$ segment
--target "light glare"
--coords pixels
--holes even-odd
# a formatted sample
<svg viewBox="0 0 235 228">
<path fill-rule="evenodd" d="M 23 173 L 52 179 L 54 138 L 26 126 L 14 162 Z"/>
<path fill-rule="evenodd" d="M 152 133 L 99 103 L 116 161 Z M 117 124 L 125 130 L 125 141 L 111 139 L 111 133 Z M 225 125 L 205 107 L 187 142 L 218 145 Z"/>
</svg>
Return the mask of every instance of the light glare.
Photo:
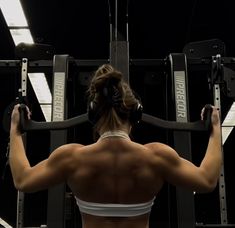
<svg viewBox="0 0 235 228">
<path fill-rule="evenodd" d="M 22 42 L 24 43 L 33 44 L 34 42 L 29 29 L 10 29 L 10 33 L 11 33 L 13 39 L 16 46 L 20 43 Z"/>
<path fill-rule="evenodd" d="M 6 21 L 7 25 L 10 27 L 14 26 L 18 27 L 28 27 L 28 24 L 24 15 L 24 13 L 21 4 L 19 0 L 0 0 L 0 5 L 1 9 Z"/>
</svg>

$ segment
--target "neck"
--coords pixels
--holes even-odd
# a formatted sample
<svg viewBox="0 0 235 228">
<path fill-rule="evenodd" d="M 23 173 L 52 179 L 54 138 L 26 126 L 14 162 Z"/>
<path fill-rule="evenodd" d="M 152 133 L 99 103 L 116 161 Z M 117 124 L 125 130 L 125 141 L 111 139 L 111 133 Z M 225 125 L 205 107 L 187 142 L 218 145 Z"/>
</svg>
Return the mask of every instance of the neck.
<svg viewBox="0 0 235 228">
<path fill-rule="evenodd" d="M 99 139 L 101 140 L 102 139 L 110 137 L 117 137 L 126 139 L 130 140 L 130 138 L 127 132 L 128 131 L 120 130 L 114 130 L 110 131 L 106 131 L 101 134 Z"/>
</svg>

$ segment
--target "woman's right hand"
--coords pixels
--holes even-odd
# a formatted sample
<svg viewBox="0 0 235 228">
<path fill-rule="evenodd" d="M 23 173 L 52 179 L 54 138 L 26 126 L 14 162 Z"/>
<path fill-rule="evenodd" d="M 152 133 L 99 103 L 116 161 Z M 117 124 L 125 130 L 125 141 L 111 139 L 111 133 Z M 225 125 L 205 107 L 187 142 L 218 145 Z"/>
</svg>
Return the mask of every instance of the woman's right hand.
<svg viewBox="0 0 235 228">
<path fill-rule="evenodd" d="M 220 116 L 219 109 L 216 107 L 215 106 L 211 105 L 212 110 L 211 115 L 211 122 L 212 128 L 216 127 L 220 127 L 221 123 L 220 122 Z M 201 111 L 201 119 L 203 120 L 204 118 L 205 106 Z"/>
<path fill-rule="evenodd" d="M 20 123 L 20 114 L 19 107 L 20 109 L 20 104 L 16 104 L 14 107 L 14 108 L 11 115 L 11 131 L 17 131 L 15 132 L 20 133 L 19 125 Z M 31 117 L 31 113 L 28 107 L 26 105 L 27 117 L 29 120 Z"/>
</svg>

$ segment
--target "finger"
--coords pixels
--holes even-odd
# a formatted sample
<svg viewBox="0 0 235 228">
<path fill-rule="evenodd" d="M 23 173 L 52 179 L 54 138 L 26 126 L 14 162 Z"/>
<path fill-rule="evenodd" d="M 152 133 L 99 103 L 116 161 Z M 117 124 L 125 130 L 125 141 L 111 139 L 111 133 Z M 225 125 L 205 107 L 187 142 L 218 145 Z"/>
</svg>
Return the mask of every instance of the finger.
<svg viewBox="0 0 235 228">
<path fill-rule="evenodd" d="M 19 113 L 19 104 L 15 104 L 17 105 L 14 105 L 14 107 L 12 111 L 12 115 L 16 113 Z"/>
<path fill-rule="evenodd" d="M 15 110 L 19 110 L 20 104 L 16 104 L 14 107 Z"/>
<path fill-rule="evenodd" d="M 30 107 L 26 106 L 27 114 L 27 118 L 30 119 L 32 114 L 32 113 L 29 108 Z"/>
<path fill-rule="evenodd" d="M 212 110 L 214 114 L 215 113 L 218 114 L 219 112 L 219 108 L 215 106 L 212 106 Z"/>
<path fill-rule="evenodd" d="M 201 111 L 200 117 L 201 115 L 201 120 L 205 119 L 204 118 L 205 107 L 203 107 Z"/>
</svg>

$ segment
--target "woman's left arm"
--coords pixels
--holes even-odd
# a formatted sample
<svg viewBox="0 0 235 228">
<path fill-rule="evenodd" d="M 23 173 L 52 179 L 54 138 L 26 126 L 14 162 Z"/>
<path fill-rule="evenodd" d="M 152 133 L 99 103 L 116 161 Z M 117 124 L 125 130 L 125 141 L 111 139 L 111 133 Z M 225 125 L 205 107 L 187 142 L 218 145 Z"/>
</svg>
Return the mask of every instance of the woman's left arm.
<svg viewBox="0 0 235 228">
<path fill-rule="evenodd" d="M 61 183 L 66 181 L 68 175 L 71 170 L 72 164 L 72 156 L 75 146 L 72 144 L 65 145 L 58 148 L 52 152 L 48 159 L 42 161 L 36 165 L 32 167 L 31 166 L 27 157 L 24 146 L 21 133 L 18 128 L 19 118 L 19 114 L 18 107 L 20 106 L 15 106 L 12 115 L 10 134 L 10 148 L 9 161 L 14 183 L 15 187 L 19 190 L 26 192 L 33 192 L 45 189 L 57 184 Z"/>
</svg>

